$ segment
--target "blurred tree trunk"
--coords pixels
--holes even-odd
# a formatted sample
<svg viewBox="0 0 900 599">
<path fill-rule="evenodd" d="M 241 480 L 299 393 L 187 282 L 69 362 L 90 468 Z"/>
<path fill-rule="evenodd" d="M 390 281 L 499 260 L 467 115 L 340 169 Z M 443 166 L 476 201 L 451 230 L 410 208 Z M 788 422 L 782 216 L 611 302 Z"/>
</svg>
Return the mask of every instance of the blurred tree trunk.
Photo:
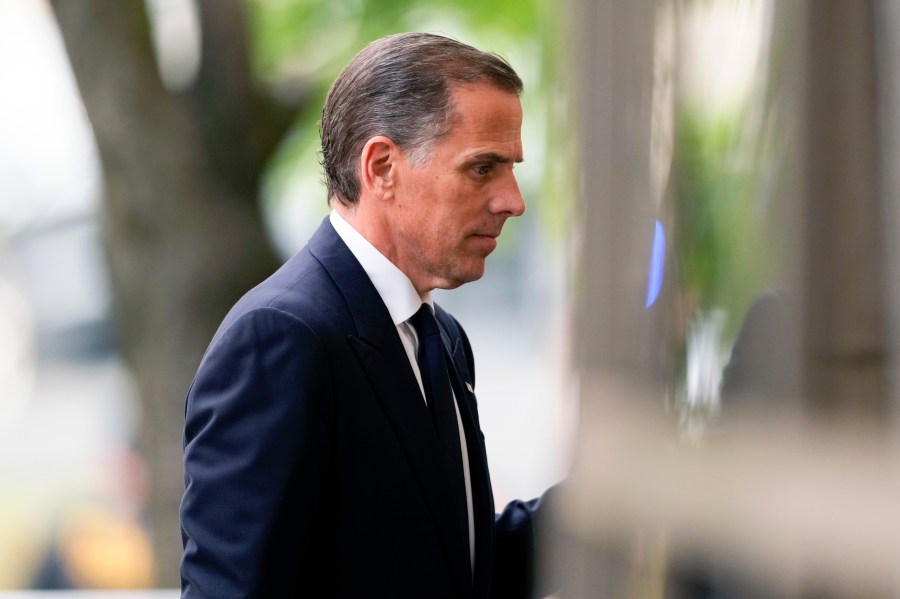
<svg viewBox="0 0 900 599">
<path fill-rule="evenodd" d="M 251 79 L 245 18 L 241 0 L 198 1 L 202 31 L 202 62 L 198 76 L 188 89 L 176 93 L 165 89 L 158 74 L 143 0 L 53 0 L 53 5 L 101 156 L 105 178 L 103 221 L 122 349 L 136 379 L 141 407 L 140 446 L 151 471 L 149 514 L 156 552 L 158 585 L 177 587 L 181 546 L 177 512 L 183 488 L 181 449 L 184 397 L 202 354 L 217 325 L 237 297 L 276 268 L 277 262 L 264 231 L 257 200 L 258 183 L 268 157 L 290 123 L 290 112 L 255 93 Z"/>
</svg>

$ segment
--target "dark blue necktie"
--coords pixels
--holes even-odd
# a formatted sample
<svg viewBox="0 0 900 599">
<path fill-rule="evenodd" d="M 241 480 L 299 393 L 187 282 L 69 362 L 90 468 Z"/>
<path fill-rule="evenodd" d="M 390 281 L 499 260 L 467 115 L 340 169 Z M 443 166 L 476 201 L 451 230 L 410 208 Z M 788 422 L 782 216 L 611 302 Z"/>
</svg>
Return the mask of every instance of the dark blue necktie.
<svg viewBox="0 0 900 599">
<path fill-rule="evenodd" d="M 451 384 L 448 373 L 446 355 L 437 322 L 430 306 L 424 302 L 419 310 L 410 320 L 419 336 L 418 361 L 426 397 L 442 452 L 442 458 L 447 469 L 453 491 L 457 498 L 461 498 L 465 510 L 465 488 L 458 423 Z"/>
</svg>

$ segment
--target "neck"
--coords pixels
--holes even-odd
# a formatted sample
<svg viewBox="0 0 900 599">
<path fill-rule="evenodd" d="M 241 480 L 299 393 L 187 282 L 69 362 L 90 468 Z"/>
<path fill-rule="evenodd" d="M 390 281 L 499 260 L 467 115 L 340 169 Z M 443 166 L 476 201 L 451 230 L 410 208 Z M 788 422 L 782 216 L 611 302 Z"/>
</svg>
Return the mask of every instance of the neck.
<svg viewBox="0 0 900 599">
<path fill-rule="evenodd" d="M 371 208 L 367 208 L 368 203 L 360 202 L 350 206 L 338 203 L 333 204 L 333 209 L 349 224 L 376 249 L 409 277 L 423 301 L 428 301 L 431 296 L 432 288 L 424 288 L 405 270 L 400 262 L 391 233 L 391 228 L 387 218 L 382 214 Z"/>
<path fill-rule="evenodd" d="M 334 210 L 349 224 L 380 252 L 393 262 L 395 262 L 386 250 L 387 248 L 383 240 L 380 227 L 376 226 L 379 220 L 372 214 L 372 210 L 364 207 L 359 203 L 348 206 L 340 203 L 334 204 Z"/>
</svg>

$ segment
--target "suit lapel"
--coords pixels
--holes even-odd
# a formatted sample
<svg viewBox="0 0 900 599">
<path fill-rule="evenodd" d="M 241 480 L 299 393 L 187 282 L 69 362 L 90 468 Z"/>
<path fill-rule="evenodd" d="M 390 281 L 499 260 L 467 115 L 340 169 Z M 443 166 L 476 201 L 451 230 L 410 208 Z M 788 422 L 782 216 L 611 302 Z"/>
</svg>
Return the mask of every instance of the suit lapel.
<svg viewBox="0 0 900 599">
<path fill-rule="evenodd" d="M 448 499 L 453 496 L 440 456 L 438 442 L 430 417 L 394 324 L 386 307 L 363 269 L 326 219 L 309 243 L 310 252 L 327 270 L 346 301 L 354 321 L 358 335 L 349 337 L 348 342 L 356 355 L 382 406 L 400 440 L 433 516 L 436 527 L 444 543 L 445 554 L 460 596 L 466 597 L 471 594 L 471 579 L 465 518 L 461 522 L 457 511 Z"/>
<path fill-rule="evenodd" d="M 494 512 L 493 499 L 485 448 L 475 414 L 476 406 L 474 395 L 459 374 L 467 372 L 466 360 L 461 341 L 457 338 L 454 344 L 439 320 L 442 337 L 453 364 L 450 376 L 459 407 L 467 442 L 473 501 L 473 516 L 475 520 L 476 554 L 474 585 L 474 597 L 488 596 L 490 585 L 490 575 L 493 559 L 493 540 Z"/>
</svg>

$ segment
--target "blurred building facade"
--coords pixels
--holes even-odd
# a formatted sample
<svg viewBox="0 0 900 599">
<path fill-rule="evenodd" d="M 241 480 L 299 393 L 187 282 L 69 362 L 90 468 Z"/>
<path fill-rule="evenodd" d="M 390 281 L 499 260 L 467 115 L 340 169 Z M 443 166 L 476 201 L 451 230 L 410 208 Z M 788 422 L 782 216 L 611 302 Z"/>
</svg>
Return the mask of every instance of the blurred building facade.
<svg viewBox="0 0 900 599">
<path fill-rule="evenodd" d="M 890 1 L 832 2 L 707 2 L 643 0 L 573 2 L 578 43 L 573 67 L 581 123 L 583 221 L 575 352 L 581 387 L 581 411 L 574 471 L 545 551 L 565 597 L 895 597 L 900 544 L 897 445 L 897 256 L 898 178 L 897 7 Z M 654 304 L 642 302 L 654 245 L 654 221 L 667 230 L 664 285 Z M 697 55 L 704 39 L 715 40 Z"/>
</svg>

